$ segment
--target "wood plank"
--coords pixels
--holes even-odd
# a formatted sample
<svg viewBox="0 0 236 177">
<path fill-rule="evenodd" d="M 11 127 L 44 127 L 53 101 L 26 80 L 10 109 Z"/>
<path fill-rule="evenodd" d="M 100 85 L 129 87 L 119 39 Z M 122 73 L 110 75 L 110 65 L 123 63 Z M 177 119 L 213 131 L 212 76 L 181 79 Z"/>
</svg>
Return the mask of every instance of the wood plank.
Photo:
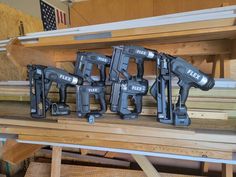
<svg viewBox="0 0 236 177">
<path fill-rule="evenodd" d="M 27 144 L 23 143 L 16 143 L 10 146 L 7 143 L 7 148 L 6 148 L 4 153 L 3 154 L 3 160 L 13 164 L 17 164 L 22 161 L 32 156 L 32 155 L 43 147 L 42 145 Z"/>
<path fill-rule="evenodd" d="M 200 162 L 201 174 L 203 175 L 207 175 L 209 170 L 210 163 L 206 162 Z"/>
<path fill-rule="evenodd" d="M 186 30 L 198 29 L 209 28 L 229 26 L 234 25 L 235 19 L 233 18 L 228 18 L 230 19 L 211 20 L 201 21 L 192 23 L 192 22 L 183 23 L 177 24 L 173 24 L 160 26 L 146 27 L 130 29 L 118 30 L 112 31 L 112 37 L 118 37 L 132 35 L 152 34 L 155 33 L 172 32 Z"/>
<path fill-rule="evenodd" d="M 211 28 L 227 26 L 232 26 L 234 23 L 234 18 L 228 18 L 230 19 L 211 20 L 196 22 L 183 23 L 170 25 L 156 26 L 149 27 L 135 28 L 130 29 L 118 30 L 108 31 L 112 34 L 111 38 L 121 37 L 128 36 L 141 35 L 154 34 L 166 32 L 172 32 L 188 30 L 196 29 Z M 70 41 L 76 41 L 75 37 L 86 36 L 86 35 L 95 34 L 99 34 L 100 32 L 95 33 L 93 32 L 91 33 L 86 33 L 70 35 L 53 37 L 49 37 L 39 38 L 39 43 L 45 44 L 48 43 L 48 45 L 59 43 L 61 44 Z"/>
<path fill-rule="evenodd" d="M 233 165 L 229 164 L 222 164 L 222 177 L 233 177 Z"/>
<path fill-rule="evenodd" d="M 81 153 L 81 155 L 87 155 L 89 151 L 90 150 L 84 149 L 80 149 Z"/>
<path fill-rule="evenodd" d="M 99 147 L 114 148 L 120 149 L 137 150 L 149 152 L 153 152 L 166 153 L 182 155 L 201 157 L 217 158 L 221 159 L 225 159 L 232 160 L 232 152 L 214 151 L 210 150 L 185 148 L 172 146 L 165 146 L 149 144 L 137 143 L 131 143 L 114 141 L 94 140 L 96 139 L 89 140 L 91 139 L 70 138 L 51 137 L 47 137 L 26 135 L 20 135 L 19 138 L 21 140 L 28 141 L 49 142 L 61 143 L 70 144 L 77 144 L 82 145 Z"/>
<path fill-rule="evenodd" d="M 102 157 L 91 155 L 81 155 L 77 153 L 68 152 L 64 152 L 63 150 L 62 155 L 62 160 L 66 160 L 73 161 L 83 162 L 102 165 L 107 165 L 119 167 L 128 168 L 130 167 L 130 162 L 122 160 L 112 159 L 110 159 Z M 52 151 L 50 150 L 45 149 L 41 149 L 35 156 L 37 157 L 50 158 L 52 157 Z"/>
<path fill-rule="evenodd" d="M 113 152 L 106 152 L 106 155 L 105 153 L 104 157 L 109 158 L 113 158 L 117 156 L 117 153 Z"/>
<path fill-rule="evenodd" d="M 62 147 L 54 146 L 53 147 L 52 157 L 51 170 L 51 177 L 60 177 L 61 175 L 61 159 L 62 151 Z"/>
<path fill-rule="evenodd" d="M 44 128 L 48 128 L 64 130 L 69 130 L 84 131 L 93 132 L 108 133 L 117 134 L 132 135 L 164 138 L 171 137 L 180 139 L 208 141 L 215 142 L 236 143 L 235 132 L 231 131 L 225 132 L 214 130 L 214 131 L 214 135 L 206 132 L 213 132 L 213 131 L 204 131 L 200 129 L 196 131 L 185 128 L 186 129 L 174 129 L 173 130 L 174 126 L 162 125 L 169 128 L 158 128 L 158 123 L 153 124 L 154 127 L 147 126 L 143 126 L 127 125 L 128 121 L 127 120 L 125 125 L 119 124 L 99 123 L 95 123 L 96 126 L 88 124 L 87 122 L 79 121 L 77 123 L 73 122 L 73 124 L 55 123 L 46 121 L 42 121 L 22 120 L 18 120 L 2 118 L 0 124 L 5 125 L 25 126 L 30 127 Z"/>
<path fill-rule="evenodd" d="M 94 139 L 98 140 L 117 141 L 124 142 L 137 143 L 141 142 L 145 144 L 154 144 L 166 146 L 172 146 L 189 148 L 202 149 L 206 149 L 220 151 L 226 151 L 230 152 L 234 151 L 235 148 L 236 150 L 236 145 L 232 144 L 223 144 L 219 143 L 207 142 L 188 140 L 190 141 L 185 140 L 173 139 L 172 137 L 166 138 L 157 138 L 138 136 L 124 135 L 126 136 L 119 135 L 100 133 L 96 133 L 69 131 L 64 131 L 62 134 L 61 131 L 56 130 L 40 129 L 25 128 L 17 127 L 16 128 L 8 127 L 5 132 L 11 134 L 11 133 L 15 134 L 24 135 L 46 136 L 48 136 L 56 137 L 60 134 L 61 139 L 62 138 L 73 137 L 84 139 Z"/>
<path fill-rule="evenodd" d="M 19 28 L 20 22 L 22 22 L 24 26 L 24 32 L 26 33 L 42 31 L 43 29 L 43 27 L 42 22 L 40 18 L 35 16 L 32 16 L 17 9 L 8 5 L 5 3 L 1 2 L 0 6 L 1 16 L 0 15 L 0 20 L 2 23 L 0 31 L 0 39 L 10 39 L 8 38 L 19 36 Z M 20 34 L 23 35 L 25 34 Z"/>
<path fill-rule="evenodd" d="M 89 47 L 89 46 L 85 44 L 90 44 L 90 47 L 95 48 L 104 48 L 104 43 L 106 45 L 105 46 L 109 46 L 114 45 L 115 41 L 116 43 L 115 45 L 123 44 L 127 44 L 128 41 L 132 41 L 133 45 L 135 41 L 145 41 L 147 42 L 151 40 L 153 42 L 156 40 L 160 41 L 157 43 L 171 43 L 178 42 L 195 41 L 215 39 L 230 38 L 234 36 L 236 30 L 236 26 L 229 26 L 227 27 L 222 27 L 212 28 L 200 29 L 188 30 L 173 32 L 168 32 L 153 34 L 139 35 L 131 36 L 119 37 L 100 39 L 79 40 L 77 41 L 68 41 L 47 43 L 36 43 L 32 44 L 28 43 L 22 44 L 26 47 L 43 47 L 56 46 L 63 45 L 64 48 L 67 45 L 77 45 L 77 49 L 78 48 L 80 43 L 83 47 L 88 49 Z M 188 38 L 184 37 L 188 36 Z"/>
<path fill-rule="evenodd" d="M 231 53 L 230 48 L 231 50 L 231 42 L 232 41 L 223 39 L 223 40 L 198 41 L 190 42 L 184 42 L 165 44 L 159 44 L 152 42 L 147 43 L 143 42 L 139 42 L 135 45 L 139 45 L 152 49 L 157 50 L 160 52 L 164 52 L 173 55 L 185 56 L 188 55 L 207 55 L 224 54 Z M 78 49 L 77 47 L 74 49 L 54 49 L 55 53 L 55 61 L 75 61 Z M 101 49 L 97 48 L 90 49 L 86 48 L 81 48 L 83 46 L 80 46 L 81 50 L 99 52 L 97 53 L 102 53 L 107 55 L 111 55 L 112 53 L 112 48 L 109 46 Z"/>
<path fill-rule="evenodd" d="M 148 177 L 161 177 L 161 175 L 159 173 L 154 167 L 149 160 L 145 156 L 141 155 L 132 154 L 132 156 L 136 161 L 142 169 L 147 176 Z"/>
<path fill-rule="evenodd" d="M 39 50 L 35 49 L 27 48 L 21 45 L 19 41 L 20 40 L 14 39 L 7 47 L 7 55 L 8 57 L 16 66 L 21 67 L 25 67 L 30 64 L 39 64 L 49 66 L 55 66 L 55 63 L 53 59 L 53 51 L 49 53 L 43 52 Z"/>
<path fill-rule="evenodd" d="M 61 167 L 61 177 L 74 177 L 72 176 L 81 177 L 131 177 L 145 177 L 146 175 L 142 171 L 123 169 L 106 168 L 98 167 L 79 166 L 71 165 L 64 165 L 64 163 Z M 50 164 L 42 163 L 32 162 L 29 167 L 26 173 L 25 177 L 35 177 L 35 175 L 42 177 L 49 177 L 50 175 Z M 161 177 L 196 177 L 198 176 L 188 175 L 182 175 L 165 173 L 161 173 Z"/>
</svg>

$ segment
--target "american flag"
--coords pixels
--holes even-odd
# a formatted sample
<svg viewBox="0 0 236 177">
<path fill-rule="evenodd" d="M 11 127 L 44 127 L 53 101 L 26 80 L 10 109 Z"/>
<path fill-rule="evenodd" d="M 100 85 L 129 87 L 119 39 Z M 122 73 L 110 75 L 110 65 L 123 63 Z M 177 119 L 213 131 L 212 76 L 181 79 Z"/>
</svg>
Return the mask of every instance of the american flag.
<svg viewBox="0 0 236 177">
<path fill-rule="evenodd" d="M 66 26 L 67 22 L 66 21 L 66 13 L 63 11 L 55 7 L 43 0 L 40 0 L 41 17 L 43 22 L 44 30 L 46 31 L 59 29 Z"/>
</svg>

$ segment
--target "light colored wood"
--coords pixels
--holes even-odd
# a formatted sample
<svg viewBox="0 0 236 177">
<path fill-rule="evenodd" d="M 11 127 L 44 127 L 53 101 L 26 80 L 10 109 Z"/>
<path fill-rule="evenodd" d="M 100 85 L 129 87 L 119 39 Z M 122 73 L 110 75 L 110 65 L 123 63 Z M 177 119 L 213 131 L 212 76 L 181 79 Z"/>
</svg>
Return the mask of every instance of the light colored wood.
<svg viewBox="0 0 236 177">
<path fill-rule="evenodd" d="M 112 159 L 110 159 L 102 157 L 90 155 L 81 155 L 77 153 L 68 152 L 64 152 L 63 150 L 62 155 L 62 160 L 76 161 L 80 162 L 93 163 L 91 164 L 108 165 L 115 166 L 119 167 L 128 168 L 130 167 L 130 162 L 122 160 Z M 43 149 L 41 150 L 35 154 L 35 157 L 51 158 L 52 156 L 52 151 L 50 150 Z"/>
<path fill-rule="evenodd" d="M 152 42 L 146 43 L 148 42 L 138 42 L 137 45 L 139 45 L 162 52 L 168 53 L 172 55 L 179 55 L 183 56 L 190 55 L 207 55 L 224 54 L 231 53 L 230 46 L 230 40 L 211 40 L 210 41 L 206 41 L 184 42 L 174 43 L 164 44 L 160 44 Z M 54 49 L 55 53 L 55 61 L 75 61 L 77 52 L 80 47 L 76 48 L 68 49 Z M 111 55 L 112 53 L 112 49 L 109 45 L 102 48 L 103 49 L 95 48 L 90 49 L 82 46 L 81 45 L 81 50 L 86 51 L 92 51 L 105 54 L 107 55 Z M 47 39 L 51 42 L 47 42 L 49 43 L 52 42 L 52 39 Z"/>
<path fill-rule="evenodd" d="M 143 35 L 160 34 L 162 33 L 184 31 L 189 30 L 204 29 L 211 28 L 232 26 L 234 23 L 235 19 L 233 18 L 228 18 L 230 19 L 214 20 L 195 22 L 183 23 L 170 25 L 166 25 L 150 27 L 135 28 L 131 29 L 118 30 L 108 31 L 112 34 L 110 38 L 110 39 L 114 38 L 130 36 L 130 37 L 134 36 Z M 76 42 L 75 36 L 76 37 L 83 36 L 91 34 L 98 34 L 101 32 L 96 32 L 98 33 L 87 33 L 74 35 L 70 35 L 53 37 L 49 37 L 39 38 L 39 42 L 37 43 L 45 44 L 45 46 L 52 44 L 58 45 L 71 42 L 71 43 Z M 86 40 L 77 40 L 80 41 L 88 41 Z M 102 39 L 105 40 L 106 38 Z"/>
<path fill-rule="evenodd" d="M 201 171 L 202 175 L 207 175 L 209 170 L 210 163 L 206 162 L 200 162 Z"/>
<path fill-rule="evenodd" d="M 200 149 L 185 148 L 174 146 L 167 146 L 148 144 L 138 143 L 134 143 L 130 144 L 129 142 L 111 141 L 97 140 L 91 139 L 69 138 L 63 139 L 59 137 L 48 137 L 36 136 L 24 135 L 20 135 L 19 138 L 21 140 L 30 141 L 47 142 L 51 142 L 69 144 L 78 144 L 82 145 L 99 147 L 114 148 L 120 149 L 137 150 L 151 152 L 168 153 L 182 155 L 201 157 L 217 158 L 221 159 L 225 159 L 232 160 L 232 152 L 228 152 L 216 151 Z"/>
<path fill-rule="evenodd" d="M 51 169 L 51 177 L 60 177 L 61 175 L 61 159 L 62 151 L 62 147 L 53 146 L 52 158 Z"/>
<path fill-rule="evenodd" d="M 3 156 L 3 160 L 13 164 L 17 164 L 22 161 L 32 156 L 32 155 L 43 147 L 42 145 L 27 144 L 21 143 L 11 143 L 11 145 L 10 145 L 7 143 L 6 145 L 7 147 L 4 152 L 2 156 Z"/>
<path fill-rule="evenodd" d="M 233 177 L 233 165 L 229 164 L 222 164 L 222 177 Z"/>
<path fill-rule="evenodd" d="M 139 0 L 134 4 L 132 0 L 120 0 L 119 3 L 107 0 L 101 0 L 98 2 L 93 2 L 73 3 L 71 10 L 72 11 L 71 15 L 72 25 L 73 27 L 77 26 L 81 26 L 109 22 L 124 20 L 141 18 L 149 16 L 157 16 L 167 14 L 197 10 L 217 7 L 221 7 L 223 3 L 231 5 L 236 4 L 235 0 L 204 0 L 201 4 L 197 1 L 190 1 L 176 0 L 172 2 L 166 1 L 151 0 L 141 1 Z M 110 12 L 108 16 L 106 12 Z M 127 7 L 134 7 L 130 8 Z M 109 6 L 106 5 L 109 4 Z M 142 9 L 142 11 L 139 10 Z"/>
<path fill-rule="evenodd" d="M 215 134 L 209 134 L 202 131 L 200 129 L 196 131 L 188 129 L 174 129 L 169 126 L 164 126 L 167 128 L 159 128 L 160 124 L 157 123 L 152 126 L 141 126 L 142 127 L 140 130 L 140 126 L 135 125 L 122 124 L 100 123 L 96 123 L 96 127 L 91 125 L 86 122 L 79 121 L 75 123 L 71 124 L 57 123 L 42 121 L 38 122 L 30 120 L 17 120 L 6 118 L 1 118 L 0 124 L 4 125 L 23 126 L 39 128 L 49 128 L 61 130 L 74 130 L 78 131 L 97 132 L 103 133 L 124 134 L 135 135 L 139 136 L 160 137 L 167 137 L 171 136 L 176 137 L 181 139 L 198 140 L 206 140 L 214 142 L 236 143 L 235 134 L 229 130 L 228 133 L 222 134 L 220 130 L 215 130 Z M 103 119 L 110 117 L 106 115 Z M 140 118 L 141 120 L 141 115 Z M 153 122 L 153 117 L 152 120 Z"/>
<path fill-rule="evenodd" d="M 43 31 L 43 27 L 42 22 L 39 18 L 31 16 L 18 10 L 7 5 L 3 3 L 0 3 L 0 10 L 1 14 L 0 17 L 1 25 L 0 34 L 0 38 L 1 40 L 13 37 L 19 36 L 19 29 L 20 21 L 24 22 L 23 23 L 25 33 L 35 32 L 39 31 Z"/>
<path fill-rule="evenodd" d="M 108 22 L 125 20 L 129 19 L 133 19 L 152 16 L 153 14 L 153 2 L 152 0 L 148 0 L 144 3 L 142 2 L 145 2 L 141 0 L 137 0 L 134 4 L 132 0 L 120 0 L 119 2 L 115 1 L 111 2 L 108 0 L 99 0 L 101 1 L 85 2 L 80 3 L 82 4 L 73 3 L 73 5 L 71 8 L 71 12 L 72 26 L 80 26 L 92 24 L 98 24 Z M 142 9 L 142 12 L 140 12 L 140 9 Z M 132 7 L 132 10 L 129 8 Z"/>
<path fill-rule="evenodd" d="M 26 70 L 25 68 L 16 66 L 15 64 L 11 62 L 7 56 L 6 52 L 1 52 L 0 55 L 0 69 L 1 71 L 0 75 L 0 79 L 1 81 L 12 80 L 24 80 L 26 77 Z"/>
<path fill-rule="evenodd" d="M 21 45 L 18 39 L 13 39 L 12 42 L 9 43 L 7 47 L 7 55 L 8 57 L 16 66 L 21 67 L 25 67 L 30 64 L 39 64 L 49 66 L 55 66 L 55 62 L 53 60 L 53 54 L 52 52 L 50 53 L 43 52 L 36 49 L 27 48 Z"/>
<path fill-rule="evenodd" d="M 216 39 L 228 38 L 233 37 L 234 31 L 235 33 L 236 27 L 234 26 L 229 26 L 225 27 L 211 28 L 201 29 L 197 29 L 180 31 L 170 32 L 157 33 L 153 34 L 139 35 L 130 36 L 118 37 L 111 38 L 97 39 L 83 40 L 73 41 L 69 41 L 57 42 L 59 41 L 48 43 L 49 42 L 41 43 L 36 43 L 32 44 L 28 43 L 25 43 L 24 46 L 28 47 L 53 46 L 57 46 L 61 45 L 64 47 L 68 45 L 72 45 L 71 46 L 75 45 L 79 48 L 80 43 L 83 47 L 88 49 L 91 45 L 92 43 L 92 48 L 104 48 L 104 44 L 106 46 L 110 46 L 114 45 L 114 42 L 117 42 L 117 44 L 124 44 L 124 42 L 130 41 L 134 44 L 136 44 L 132 42 L 139 42 L 152 40 L 152 42 L 156 42 L 157 44 L 164 43 L 173 43 L 191 41 L 209 40 Z"/>
<path fill-rule="evenodd" d="M 87 155 L 89 151 L 90 150 L 84 149 L 80 149 L 81 153 L 81 155 Z"/>
<path fill-rule="evenodd" d="M 236 143 L 235 134 L 230 129 L 222 135 L 222 130 L 218 130 L 215 128 L 214 134 L 209 134 L 200 129 L 205 126 L 200 127 L 197 129 L 174 129 L 174 127 L 160 124 L 154 121 L 152 117 L 150 117 L 149 122 L 153 125 L 146 125 L 145 127 L 145 122 L 142 121 L 142 116 L 140 116 L 140 122 L 144 123 L 143 127 L 142 125 L 138 125 L 138 121 L 136 125 L 128 124 L 128 122 L 124 122 L 120 124 L 106 123 L 102 123 L 96 122 L 96 126 L 91 125 L 86 122 L 82 121 L 72 122 L 72 124 L 59 123 L 43 121 L 37 122 L 33 120 L 23 120 L 25 119 L 20 120 L 5 118 L 1 118 L 0 124 L 4 125 L 23 126 L 39 128 L 48 128 L 62 130 L 71 130 L 91 132 L 109 133 L 116 134 L 144 136 L 153 137 L 171 137 L 181 139 L 196 140 L 200 140 L 204 141 L 205 140 L 215 142 Z M 104 115 L 104 119 L 108 118 L 112 119 L 112 116 Z M 117 116 L 113 116 L 114 119 L 117 119 Z M 206 120 L 205 123 L 209 122 L 209 120 Z"/>
<path fill-rule="evenodd" d="M 232 152 L 235 148 L 235 145 L 231 144 L 224 144 L 208 142 L 194 141 L 180 140 L 168 138 L 156 138 L 137 136 L 132 136 L 128 135 L 124 136 L 111 134 L 97 133 L 77 132 L 69 131 L 65 131 L 67 132 L 63 132 L 63 135 L 59 136 L 62 138 L 73 137 L 84 139 L 94 139 L 98 140 L 117 141 L 124 142 L 137 143 L 141 142 L 145 144 L 154 144 L 166 146 L 173 146 L 189 148 L 202 149 L 211 150 Z M 25 128 L 13 128 L 9 127 L 6 132 L 10 134 L 13 133 L 23 135 L 32 135 L 32 134 L 36 136 L 50 136 L 54 137 L 58 135 L 58 133 L 61 133 L 60 131 L 43 129 L 43 130 L 39 129 Z"/>
<path fill-rule="evenodd" d="M 61 167 L 61 177 L 112 177 L 144 177 L 146 176 L 143 171 L 133 170 L 123 169 L 107 168 L 99 167 L 85 166 L 65 165 L 63 164 Z M 27 170 L 25 177 L 35 177 L 36 175 L 42 177 L 49 177 L 50 175 L 50 164 L 44 163 L 42 163 L 32 162 Z M 198 176 L 186 175 L 182 175 L 165 173 L 161 173 L 162 177 L 196 177 Z"/>
<path fill-rule="evenodd" d="M 147 176 L 148 177 L 161 177 L 161 175 L 159 173 L 154 167 L 151 163 L 147 158 L 146 156 L 140 155 L 132 154 L 132 156 L 136 161 L 142 169 Z"/>
<path fill-rule="evenodd" d="M 2 157 L 5 152 L 10 148 L 11 148 L 17 144 L 16 140 L 12 139 L 9 139 L 5 142 L 4 142 L 1 148 L 0 155 L 1 160 L 3 157 Z M 3 131 L 2 133 L 4 133 Z"/>
<path fill-rule="evenodd" d="M 195 22 L 182 23 L 178 24 L 165 25 L 161 26 L 147 27 L 132 29 L 128 29 L 122 30 L 112 31 L 112 37 L 118 37 L 132 35 L 151 34 L 157 33 L 170 32 L 185 30 L 200 29 L 209 28 L 222 27 L 226 26 L 230 26 L 234 25 L 235 20 L 234 18 L 230 18 L 228 19 L 214 20 L 210 20 Z"/>
<path fill-rule="evenodd" d="M 103 156 L 109 158 L 113 158 L 117 156 L 117 153 L 113 152 L 105 152 L 107 153 Z"/>
</svg>

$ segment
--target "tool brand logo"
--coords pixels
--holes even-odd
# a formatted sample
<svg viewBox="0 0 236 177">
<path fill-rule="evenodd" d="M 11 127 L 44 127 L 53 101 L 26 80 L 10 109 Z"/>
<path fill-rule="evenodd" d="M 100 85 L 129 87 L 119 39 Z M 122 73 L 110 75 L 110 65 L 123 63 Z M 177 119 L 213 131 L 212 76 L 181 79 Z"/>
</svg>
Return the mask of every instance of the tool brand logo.
<svg viewBox="0 0 236 177">
<path fill-rule="evenodd" d="M 92 88 L 87 90 L 92 93 L 94 92 L 98 92 L 98 90 L 96 88 Z"/>
<path fill-rule="evenodd" d="M 144 89 L 142 87 L 136 86 L 132 86 L 132 90 L 138 91 L 142 91 Z"/>
<path fill-rule="evenodd" d="M 98 60 L 106 63 L 107 61 L 107 59 L 102 57 L 98 57 Z"/>
<path fill-rule="evenodd" d="M 146 51 L 138 50 L 136 50 L 136 52 L 137 54 L 146 55 Z"/>
<path fill-rule="evenodd" d="M 60 74 L 59 77 L 61 79 L 65 80 L 69 82 L 71 82 L 72 78 L 68 76 Z"/>
<path fill-rule="evenodd" d="M 199 80 L 200 79 L 200 75 L 190 69 L 187 71 L 187 75 L 188 74 L 192 77 Z"/>
</svg>

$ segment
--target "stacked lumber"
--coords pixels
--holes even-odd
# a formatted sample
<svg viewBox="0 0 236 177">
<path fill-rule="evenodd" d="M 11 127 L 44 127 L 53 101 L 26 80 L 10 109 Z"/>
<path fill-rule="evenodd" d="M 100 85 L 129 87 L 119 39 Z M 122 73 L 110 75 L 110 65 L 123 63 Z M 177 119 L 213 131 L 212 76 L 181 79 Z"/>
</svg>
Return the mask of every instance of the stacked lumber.
<svg viewBox="0 0 236 177">
<path fill-rule="evenodd" d="M 30 116 L 1 116 L 0 120 L 0 133 L 2 133 L 18 135 L 18 139 L 22 141 L 40 142 L 57 143 L 74 144 L 88 146 L 100 147 L 120 149 L 135 150 L 149 152 L 158 152 L 171 154 L 188 155 L 198 157 L 203 157 L 223 159 L 232 160 L 236 147 L 236 141 L 235 136 L 236 122 L 232 120 L 212 120 L 194 119 L 192 125 L 187 128 L 175 128 L 170 125 L 164 125 L 156 122 L 154 117 L 150 116 L 146 117 L 142 116 L 136 121 L 128 121 L 120 120 L 118 116 L 106 115 L 101 119 L 96 120 L 95 124 L 90 124 L 84 119 L 78 119 L 74 113 L 69 116 L 61 117 L 57 120 L 46 119 L 40 120 L 30 119 Z"/>
<path fill-rule="evenodd" d="M 131 120 L 127 121 L 119 119 L 119 117 L 113 114 L 105 114 L 102 119 L 96 120 L 95 124 L 90 124 L 84 119 L 78 119 L 75 113 L 64 117 L 52 117 L 48 115 L 47 119 L 37 120 L 30 118 L 29 111 L 29 95 L 27 82 L 9 82 L 0 84 L 1 111 L 0 120 L 0 133 L 17 135 L 19 142 L 35 142 L 39 144 L 52 145 L 49 143 L 61 143 L 85 146 L 89 149 L 106 148 L 117 149 L 121 150 L 140 151 L 144 151 L 150 153 L 162 153 L 198 157 L 203 157 L 228 160 L 232 162 L 236 147 L 236 141 L 235 136 L 236 124 L 235 120 L 231 119 L 225 120 L 226 118 L 221 114 L 224 110 L 219 108 L 211 111 L 198 108 L 195 114 L 198 115 L 203 114 L 203 119 L 193 119 L 190 127 L 182 128 L 176 128 L 171 125 L 166 125 L 156 122 L 155 117 L 153 113 L 148 116 L 140 116 L 138 120 L 133 121 Z M 190 93 L 190 101 L 195 102 L 199 105 L 202 98 L 202 105 L 206 100 L 208 104 L 210 100 L 218 99 L 217 102 L 223 101 L 229 99 L 234 101 L 235 95 L 234 83 L 226 88 L 221 88 L 217 87 L 208 92 L 201 92 L 198 90 L 192 89 Z M 70 88 L 68 92 L 71 105 L 73 109 L 75 105 L 73 101 L 75 96 L 75 88 Z M 147 96 L 144 100 L 146 110 L 150 111 L 151 105 L 156 103 L 152 101 Z M 58 93 L 54 86 L 49 96 L 53 97 Z M 143 115 L 148 115 L 144 111 Z"/>
<path fill-rule="evenodd" d="M 189 110 L 189 114 L 191 118 L 216 119 L 221 119 L 236 118 L 236 90 L 235 86 L 236 82 L 234 81 L 216 80 L 216 87 L 209 91 L 202 91 L 198 89 L 191 88 L 188 99 L 187 104 Z M 12 104 L 16 104 L 16 102 L 20 102 L 29 103 L 29 89 L 28 82 L 20 81 L 11 82 L 0 82 L 0 101 L 2 112 L 6 112 L 8 110 L 7 107 L 11 108 Z M 143 97 L 143 108 L 142 115 L 156 115 L 156 102 L 152 96 L 148 92 L 148 95 Z M 75 95 L 76 88 L 68 88 L 67 101 L 70 105 L 72 111 L 76 112 L 76 105 L 75 107 L 76 99 L 76 93 Z M 54 86 L 53 86 L 49 95 L 49 96 L 53 101 L 57 101 L 59 96 L 58 89 Z M 173 92 L 173 102 L 175 102 L 178 95 L 179 88 L 177 87 L 175 81 Z M 25 113 L 27 113 L 29 106 L 28 104 L 18 104 L 17 106 L 27 110 Z M 95 101 L 91 98 L 91 106 L 94 110 L 98 106 Z M 109 104 L 110 91 L 110 87 L 108 87 L 107 91 L 106 100 Z M 108 108 L 107 113 L 111 113 Z M 150 85 L 153 84 L 151 80 Z M 130 104 L 131 108 L 132 106 L 131 102 Z M 14 111 L 8 113 L 14 113 Z"/>
<path fill-rule="evenodd" d="M 61 165 L 61 177 L 75 177 L 73 176 L 80 177 L 130 177 L 146 177 L 146 174 L 142 171 L 137 170 L 119 169 L 111 168 L 97 167 L 85 166 L 65 165 Z M 25 177 L 33 177 L 37 176 L 44 177 L 49 177 L 50 175 L 51 169 L 51 165 L 46 163 L 42 163 L 32 162 L 29 167 L 26 173 Z M 197 177 L 199 176 L 187 175 L 182 175 L 166 173 L 160 173 L 162 177 Z"/>
</svg>

